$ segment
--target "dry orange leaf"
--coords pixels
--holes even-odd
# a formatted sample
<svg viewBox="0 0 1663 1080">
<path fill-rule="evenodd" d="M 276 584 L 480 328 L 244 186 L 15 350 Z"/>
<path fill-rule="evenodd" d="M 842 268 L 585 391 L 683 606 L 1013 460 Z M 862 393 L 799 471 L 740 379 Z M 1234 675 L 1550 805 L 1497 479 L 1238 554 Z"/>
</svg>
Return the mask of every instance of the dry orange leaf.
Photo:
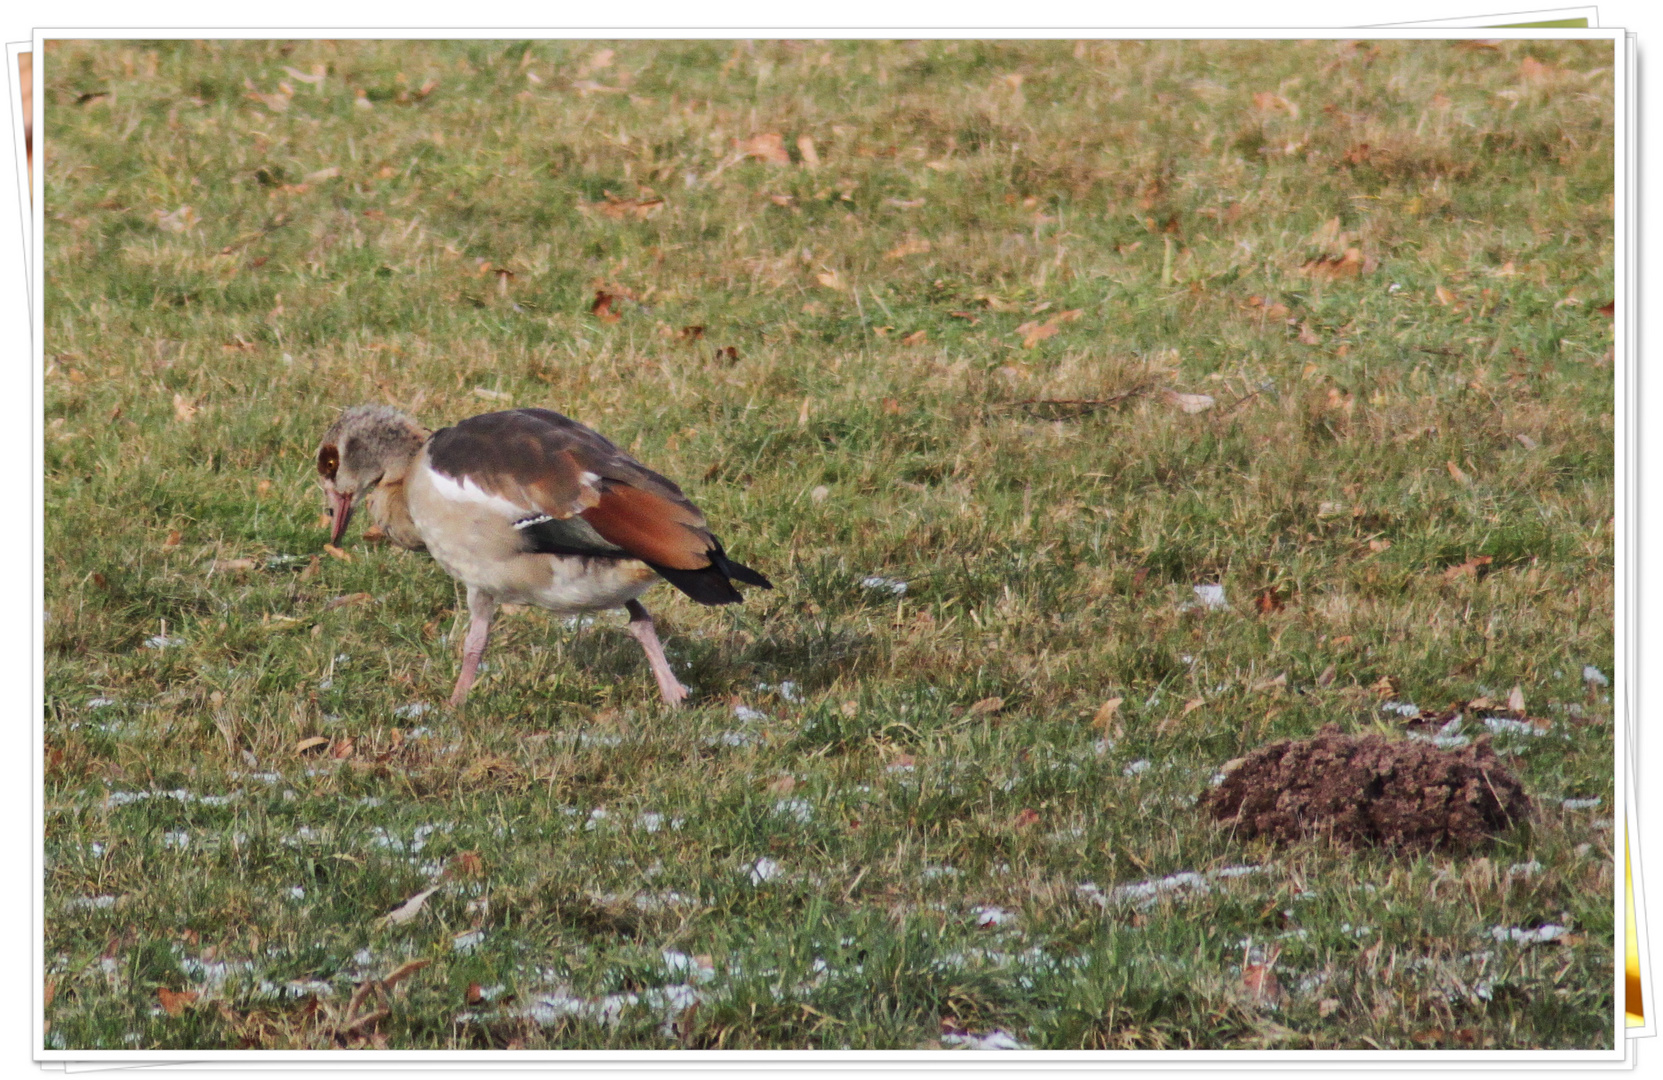
<svg viewBox="0 0 1663 1080">
<path fill-rule="evenodd" d="M 1454 293 L 1447 289 L 1441 285 L 1437 285 L 1434 291 L 1436 302 L 1444 306 L 1457 306 L 1457 299 Z"/>
<path fill-rule="evenodd" d="M 1039 814 L 1031 808 L 1025 808 L 1013 818 L 1013 827 L 1019 829 L 1027 828 L 1040 822 L 1041 818 Z"/>
<path fill-rule="evenodd" d="M 1461 577 L 1480 578 L 1487 574 L 1487 569 L 1493 560 L 1493 556 L 1483 555 L 1470 558 L 1460 564 L 1446 568 L 1443 573 L 1444 581 L 1453 581 Z"/>
<path fill-rule="evenodd" d="M 167 535 L 162 545 L 163 549 L 171 549 L 180 546 L 182 539 L 182 533 L 178 530 L 172 530 Z"/>
<path fill-rule="evenodd" d="M 196 1002 L 199 997 L 199 993 L 195 991 L 174 991 L 166 987 L 162 987 L 157 990 L 157 995 L 162 1007 L 169 1016 L 177 1017 L 181 1015 L 185 1009 Z"/>
<path fill-rule="evenodd" d="M 1104 702 L 1097 711 L 1092 722 L 1093 726 L 1102 728 L 1106 733 L 1114 723 L 1115 716 L 1124 700 L 1122 697 L 1114 697 Z"/>
<path fill-rule="evenodd" d="M 301 740 L 294 745 L 294 753 L 301 754 L 328 745 L 329 739 L 322 736 L 313 736 Z"/>
<path fill-rule="evenodd" d="M 734 140 L 735 151 L 742 157 L 749 157 L 776 165 L 790 165 L 790 156 L 785 147 L 783 137 L 778 133 L 769 132 L 756 135 L 747 140 Z"/>
<path fill-rule="evenodd" d="M 1469 476 L 1451 459 L 1446 462 L 1446 467 L 1451 477 L 1458 483 L 1464 486 L 1470 486 L 1472 482 Z"/>
<path fill-rule="evenodd" d="M 847 287 L 837 270 L 831 270 L 816 274 L 816 279 L 819 284 L 826 288 L 838 291 L 846 291 Z"/>
<path fill-rule="evenodd" d="M 1273 1003 L 1281 1000 L 1284 993 L 1269 964 L 1248 964 L 1243 967 L 1243 987 L 1252 998 L 1268 1003 Z"/>
<path fill-rule="evenodd" d="M 990 696 L 977 701 L 968 709 L 968 715 L 974 716 L 995 714 L 1004 708 L 1005 702 L 1002 697 Z"/>
<path fill-rule="evenodd" d="M 476 877 L 483 874 L 484 866 L 483 861 L 477 851 L 469 850 L 457 854 L 450 859 L 449 869 L 452 876 L 471 877 Z"/>
<path fill-rule="evenodd" d="M 803 165 L 808 168 L 816 168 L 820 165 L 820 161 L 814 140 L 811 136 L 805 134 L 798 137 L 796 142 Z"/>
<path fill-rule="evenodd" d="M 330 757 L 336 760 L 344 760 L 352 757 L 355 750 L 355 740 L 350 737 L 346 737 L 334 743 L 330 750 Z"/>
<path fill-rule="evenodd" d="M 919 330 L 905 336 L 901 339 L 903 344 L 908 345 L 918 345 L 927 342 L 927 330 Z"/>
<path fill-rule="evenodd" d="M 793 776 L 786 774 L 775 778 L 766 785 L 766 790 L 772 794 L 783 795 L 791 793 L 797 784 Z"/>
<path fill-rule="evenodd" d="M 406 961 L 381 980 L 383 986 L 389 988 L 418 971 L 430 965 L 432 961 L 428 959 Z"/>
<path fill-rule="evenodd" d="M 1054 321 L 1048 320 L 1044 322 L 1031 321 L 1018 326 L 1015 332 L 1023 336 L 1022 347 L 1026 349 L 1033 349 L 1040 341 L 1050 338 L 1058 333 L 1059 327 Z"/>
<path fill-rule="evenodd" d="M 333 544 L 324 544 L 323 551 L 333 557 L 342 561 L 351 563 L 352 556 L 340 548 Z"/>
<path fill-rule="evenodd" d="M 180 393 L 174 393 L 173 398 L 174 413 L 176 421 L 188 423 L 193 420 L 198 411 L 198 407 L 195 402 Z"/>
<path fill-rule="evenodd" d="M 252 570 L 256 565 L 255 560 L 246 558 L 228 559 L 214 560 L 210 565 L 211 570 L 217 572 L 230 572 Z"/>
<path fill-rule="evenodd" d="M 927 239 L 910 238 L 884 254 L 885 258 L 891 260 L 901 259 L 911 255 L 927 253 L 931 250 L 931 243 Z"/>
</svg>

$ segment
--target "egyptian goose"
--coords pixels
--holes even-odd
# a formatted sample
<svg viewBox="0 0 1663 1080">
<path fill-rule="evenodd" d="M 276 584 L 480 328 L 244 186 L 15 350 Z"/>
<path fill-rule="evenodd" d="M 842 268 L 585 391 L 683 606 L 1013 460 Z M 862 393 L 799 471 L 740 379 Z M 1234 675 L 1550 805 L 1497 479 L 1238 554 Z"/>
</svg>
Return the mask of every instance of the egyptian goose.
<svg viewBox="0 0 1663 1080">
<path fill-rule="evenodd" d="M 548 409 L 524 408 L 478 415 L 432 434 L 402 412 L 383 406 L 359 406 L 346 410 L 325 434 L 317 455 L 317 470 L 333 516 L 331 544 L 339 542 L 359 501 L 393 544 L 426 552 L 466 587 L 470 622 L 451 706 L 461 706 L 477 674 L 496 607 L 505 603 L 534 605 L 565 615 L 623 606 L 629 614 L 628 630 L 642 645 L 665 702 L 677 706 L 689 693 L 673 675 L 647 609 L 637 599 L 661 577 L 703 605 L 741 602 L 734 581 L 771 589 L 765 576 L 728 558 L 700 512 L 672 481 L 648 469 L 590 428 Z"/>
</svg>

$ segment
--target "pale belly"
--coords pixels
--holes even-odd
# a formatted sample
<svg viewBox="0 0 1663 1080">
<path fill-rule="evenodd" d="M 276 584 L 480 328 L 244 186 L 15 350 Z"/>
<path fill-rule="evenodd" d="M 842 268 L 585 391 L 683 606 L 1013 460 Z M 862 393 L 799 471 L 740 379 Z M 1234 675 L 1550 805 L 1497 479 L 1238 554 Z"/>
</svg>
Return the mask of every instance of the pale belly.
<svg viewBox="0 0 1663 1080">
<path fill-rule="evenodd" d="M 430 554 L 441 567 L 465 585 L 489 594 L 500 603 L 531 605 L 566 614 L 620 607 L 644 594 L 659 578 L 651 568 L 638 560 L 526 553 L 518 549 L 521 539 L 500 516 L 482 507 L 443 505 L 432 499 L 418 474 L 410 484 L 410 512 Z"/>
</svg>

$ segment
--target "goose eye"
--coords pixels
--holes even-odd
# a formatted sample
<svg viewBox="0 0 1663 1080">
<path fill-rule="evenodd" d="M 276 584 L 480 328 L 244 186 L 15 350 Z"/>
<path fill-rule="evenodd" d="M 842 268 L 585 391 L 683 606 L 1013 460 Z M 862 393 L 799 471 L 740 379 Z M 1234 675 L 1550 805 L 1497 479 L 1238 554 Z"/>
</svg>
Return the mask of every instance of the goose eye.
<svg viewBox="0 0 1663 1080">
<path fill-rule="evenodd" d="M 317 463 L 318 472 L 320 476 L 331 481 L 335 480 L 340 461 L 339 450 L 333 445 L 325 445 L 319 451 Z"/>
</svg>

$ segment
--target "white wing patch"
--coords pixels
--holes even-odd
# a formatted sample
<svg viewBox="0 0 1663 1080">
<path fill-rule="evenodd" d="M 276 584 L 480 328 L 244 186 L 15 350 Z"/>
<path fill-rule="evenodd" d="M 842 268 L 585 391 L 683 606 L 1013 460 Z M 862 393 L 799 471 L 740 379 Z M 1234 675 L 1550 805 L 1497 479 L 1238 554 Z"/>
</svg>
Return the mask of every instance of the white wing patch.
<svg viewBox="0 0 1663 1080">
<path fill-rule="evenodd" d="M 465 476 L 458 480 L 428 466 L 427 470 L 435 492 L 449 501 L 485 506 L 511 519 L 519 519 L 539 512 L 536 508 L 523 506 L 483 490 L 469 477 Z"/>
<path fill-rule="evenodd" d="M 540 514 L 513 522 L 513 527 L 517 530 L 522 530 L 537 525 L 554 520 L 553 517 L 547 514 Z"/>
</svg>

